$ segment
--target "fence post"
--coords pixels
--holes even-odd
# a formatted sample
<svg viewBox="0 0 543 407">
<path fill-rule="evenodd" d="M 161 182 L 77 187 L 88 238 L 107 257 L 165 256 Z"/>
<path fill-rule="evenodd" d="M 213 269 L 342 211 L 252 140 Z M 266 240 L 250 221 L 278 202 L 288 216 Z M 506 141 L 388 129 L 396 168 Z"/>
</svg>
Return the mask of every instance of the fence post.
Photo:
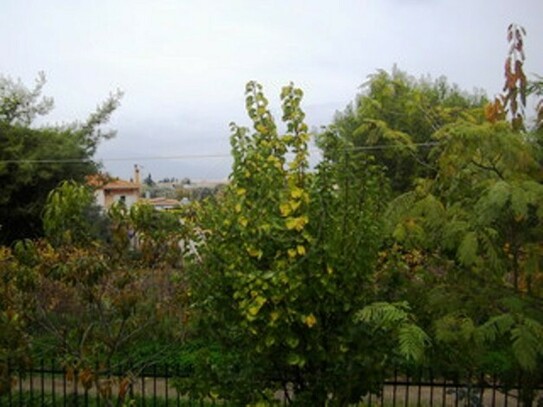
<svg viewBox="0 0 543 407">
<path fill-rule="evenodd" d="M 419 367 L 418 370 L 418 383 L 417 402 L 417 406 L 420 406 L 421 404 L 422 383 L 423 382 L 422 377 L 423 379 L 423 372 L 422 367 Z"/>
<path fill-rule="evenodd" d="M 405 407 L 409 407 L 409 401 L 410 385 L 411 381 L 410 380 L 411 378 L 409 373 L 407 373 L 405 378 L 406 382 L 405 391 L 406 389 L 405 398 Z"/>
<path fill-rule="evenodd" d="M 74 376 L 73 381 L 73 391 L 72 393 L 73 405 L 77 407 L 78 405 L 78 371 L 75 367 L 74 369 L 73 376 Z"/>
<path fill-rule="evenodd" d="M 144 369 L 146 368 L 142 368 L 141 373 L 141 378 L 142 390 L 141 394 L 142 400 L 142 406 L 146 407 L 144 406 L 146 405 L 145 398 L 146 393 L 145 390 L 145 374 Z"/>
<path fill-rule="evenodd" d="M 12 368 L 10 359 L 8 357 L 7 364 L 7 375 L 8 385 L 7 389 L 8 393 L 8 399 L 9 407 L 13 406 L 12 405 L 12 382 L 11 378 L 12 374 Z"/>
<path fill-rule="evenodd" d="M 393 406 L 396 406 L 396 399 L 397 393 L 396 395 L 397 389 L 398 375 L 397 368 L 395 368 L 394 370 L 394 374 L 393 393 Z"/>
<path fill-rule="evenodd" d="M 155 363 L 153 366 L 153 400 L 154 406 L 156 406 L 157 400 L 157 367 Z"/>
<path fill-rule="evenodd" d="M 442 405 L 445 406 L 446 404 L 447 385 L 447 384 L 445 375 L 443 375 L 443 381 L 442 386 L 443 384 L 442 391 Z"/>
<path fill-rule="evenodd" d="M 480 387 L 480 394 L 479 396 L 481 404 L 482 406 L 484 403 L 484 398 L 485 382 L 484 373 L 480 373 L 479 381 Z"/>
<path fill-rule="evenodd" d="M 63 369 L 63 406 L 66 407 L 67 403 L 67 376 L 66 366 L 64 366 Z"/>
<path fill-rule="evenodd" d="M 43 358 L 40 358 L 40 383 L 41 389 L 40 394 L 41 398 L 40 399 L 42 407 L 44 405 L 45 397 L 45 388 L 44 390 L 45 385 L 45 381 L 44 374 L 45 374 L 44 369 L 44 362 Z"/>
<path fill-rule="evenodd" d="M 33 377 L 33 372 L 34 368 L 32 365 L 29 370 L 28 375 L 29 381 L 29 385 L 30 395 L 29 393 L 30 404 L 32 405 L 34 400 L 34 396 Z"/>
<path fill-rule="evenodd" d="M 55 379 L 55 374 L 56 368 L 55 364 L 54 359 L 50 359 L 50 377 L 51 385 L 52 401 L 52 405 L 56 407 L 56 398 Z"/>
<path fill-rule="evenodd" d="M 135 380 L 132 379 L 135 379 L 133 374 L 134 370 L 133 362 L 131 360 L 129 363 L 129 371 L 131 378 L 131 380 L 129 390 L 129 394 L 131 399 L 134 399 L 134 384 Z"/>
<path fill-rule="evenodd" d="M 430 407 L 433 407 L 434 391 L 434 379 L 433 372 L 432 368 L 429 368 L 429 372 L 430 388 Z"/>
<path fill-rule="evenodd" d="M 23 377 L 21 370 L 21 366 L 19 366 L 18 369 L 18 380 L 19 398 L 18 396 L 19 402 L 19 406 L 22 407 L 23 405 L 22 401 L 23 397 L 23 392 L 22 381 Z"/>
<path fill-rule="evenodd" d="M 169 380 L 168 382 L 169 376 L 169 370 L 168 368 L 169 366 L 166 362 L 165 367 L 165 401 L 167 406 L 169 403 Z"/>
<path fill-rule="evenodd" d="M 176 389 L 177 397 L 177 407 L 180 407 L 180 394 L 179 389 Z M 177 362 L 176 365 L 176 375 L 178 379 L 180 376 L 179 362 Z"/>
</svg>

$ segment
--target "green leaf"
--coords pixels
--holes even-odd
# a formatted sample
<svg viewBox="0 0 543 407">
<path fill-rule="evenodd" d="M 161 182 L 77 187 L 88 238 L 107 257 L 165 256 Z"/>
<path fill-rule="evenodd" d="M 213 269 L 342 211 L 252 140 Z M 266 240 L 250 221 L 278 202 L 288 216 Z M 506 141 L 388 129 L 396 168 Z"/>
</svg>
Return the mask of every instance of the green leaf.
<svg viewBox="0 0 543 407">
<path fill-rule="evenodd" d="M 276 340 L 275 339 L 273 336 L 267 336 L 265 342 L 266 346 L 269 347 L 273 346 L 274 345 Z"/>
<path fill-rule="evenodd" d="M 529 198 L 527 192 L 520 188 L 513 188 L 511 195 L 511 207 L 516 218 L 519 219 L 526 217 L 528 209 L 528 202 Z"/>
<path fill-rule="evenodd" d="M 410 310 L 406 302 L 397 303 L 393 304 L 385 302 L 379 302 L 368 305 L 356 313 L 355 320 L 360 322 L 364 322 L 377 327 L 383 327 L 388 328 L 395 327 L 400 323 L 402 323 L 408 320 L 408 315 L 406 310 Z"/>
<path fill-rule="evenodd" d="M 402 356 L 409 360 L 421 361 L 426 347 L 430 342 L 430 338 L 421 328 L 414 324 L 408 323 L 409 324 L 404 324 L 400 327 L 398 336 L 399 346 L 399 351 Z"/>
<path fill-rule="evenodd" d="M 400 224 L 397 224 L 394 230 L 392 235 L 396 241 L 397 240 L 398 242 L 402 242 L 405 240 L 406 236 L 406 231 L 404 226 L 402 223 L 398 223 Z"/>
<path fill-rule="evenodd" d="M 306 359 L 301 355 L 296 353 L 290 352 L 287 357 L 287 363 L 292 366 L 304 366 L 306 362 Z"/>
<path fill-rule="evenodd" d="M 457 256 L 461 263 L 467 266 L 471 266 L 475 262 L 477 258 L 478 246 L 478 241 L 477 236 L 475 232 L 468 232 L 464 237 L 459 247 L 457 252 Z"/>
<path fill-rule="evenodd" d="M 537 366 L 537 356 L 542 353 L 542 345 L 540 340 L 528 326 L 524 325 L 517 325 L 511 332 L 512 344 L 512 348 L 516 359 L 523 368 L 529 371 L 533 371 Z"/>
<path fill-rule="evenodd" d="M 484 339 L 492 342 L 509 332 L 511 328 L 514 324 L 514 319 L 510 313 L 506 313 L 501 315 L 490 318 L 486 323 L 477 328 L 482 335 Z"/>
<path fill-rule="evenodd" d="M 300 342 L 298 337 L 293 336 L 289 336 L 286 338 L 286 342 L 288 346 L 292 349 L 296 348 Z"/>
</svg>

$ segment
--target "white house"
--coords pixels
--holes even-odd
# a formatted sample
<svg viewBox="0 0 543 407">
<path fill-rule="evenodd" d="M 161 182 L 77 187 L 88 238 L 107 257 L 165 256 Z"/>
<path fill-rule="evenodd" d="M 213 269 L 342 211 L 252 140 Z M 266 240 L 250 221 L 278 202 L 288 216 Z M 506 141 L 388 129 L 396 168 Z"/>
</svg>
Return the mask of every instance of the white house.
<svg viewBox="0 0 543 407">
<path fill-rule="evenodd" d="M 113 203 L 121 201 L 129 208 L 137 202 L 140 198 L 141 188 L 139 168 L 135 164 L 134 173 L 134 181 L 128 181 L 117 179 L 105 181 L 99 177 L 92 177 L 88 182 L 91 186 L 95 187 L 95 198 L 98 205 L 105 209 L 109 209 Z"/>
</svg>

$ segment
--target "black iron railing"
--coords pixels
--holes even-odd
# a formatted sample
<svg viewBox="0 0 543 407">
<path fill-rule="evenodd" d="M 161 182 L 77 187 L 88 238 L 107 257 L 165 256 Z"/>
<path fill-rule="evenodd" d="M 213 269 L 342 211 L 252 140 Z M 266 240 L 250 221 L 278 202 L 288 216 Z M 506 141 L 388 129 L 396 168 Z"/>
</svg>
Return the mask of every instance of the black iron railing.
<svg viewBox="0 0 543 407">
<path fill-rule="evenodd" d="M 0 392 L 0 406 L 16 407 L 49 406 L 53 407 L 66 406 L 96 407 L 105 406 L 223 406 L 234 405 L 225 401 L 208 397 L 196 400 L 180 393 L 176 385 L 176 379 L 188 377 L 188 373 L 177 366 L 165 365 L 155 365 L 142 368 L 109 369 L 97 366 L 93 369 L 78 369 L 74 367 L 61 367 L 53 361 L 48 363 L 42 361 L 36 366 L 24 369 L 9 365 L 8 373 L 12 384 Z M 543 400 L 543 388 L 539 387 L 527 389 L 521 376 L 513 384 L 500 382 L 496 376 L 486 375 L 443 375 L 427 370 L 408 375 L 397 371 L 392 374 L 390 379 L 384 381 L 378 393 L 369 395 L 360 401 L 359 406 L 407 407 L 416 406 L 438 407 L 443 406 L 497 406 L 512 407 L 530 404 L 536 405 Z M 287 404 L 281 394 L 277 392 L 277 404 Z"/>
</svg>

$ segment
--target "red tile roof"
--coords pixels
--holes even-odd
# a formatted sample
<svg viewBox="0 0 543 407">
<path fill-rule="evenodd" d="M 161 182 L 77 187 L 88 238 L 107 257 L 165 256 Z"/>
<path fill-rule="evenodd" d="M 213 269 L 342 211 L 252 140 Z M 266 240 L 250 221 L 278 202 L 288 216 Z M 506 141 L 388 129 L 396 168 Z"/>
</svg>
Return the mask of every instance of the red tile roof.
<svg viewBox="0 0 543 407">
<path fill-rule="evenodd" d="M 110 190 L 115 190 L 124 189 L 122 190 L 131 189 L 139 189 L 140 187 L 138 184 L 116 178 L 112 178 L 107 175 L 101 174 L 96 174 L 87 177 L 86 180 L 88 185 L 92 187 L 97 189 Z"/>
<path fill-rule="evenodd" d="M 101 189 L 107 190 L 126 189 L 138 189 L 138 191 L 140 187 L 139 185 L 132 182 L 127 181 L 118 179 L 119 180 L 114 180 L 102 186 Z"/>
</svg>

